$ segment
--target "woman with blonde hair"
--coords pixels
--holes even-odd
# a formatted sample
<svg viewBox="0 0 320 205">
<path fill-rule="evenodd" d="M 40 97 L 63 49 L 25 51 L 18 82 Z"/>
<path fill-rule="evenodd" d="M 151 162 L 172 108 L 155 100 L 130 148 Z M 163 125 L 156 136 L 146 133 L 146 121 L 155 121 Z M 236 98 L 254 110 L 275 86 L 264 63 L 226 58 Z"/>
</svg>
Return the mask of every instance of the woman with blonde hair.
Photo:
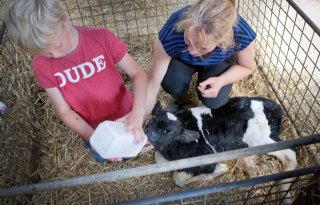
<svg viewBox="0 0 320 205">
<path fill-rule="evenodd" d="M 183 99 L 187 92 L 194 73 L 198 72 L 197 93 L 199 98 L 205 106 L 215 109 L 223 105 L 228 101 L 233 83 L 247 77 L 253 70 L 255 66 L 254 55 L 254 41 L 256 34 L 242 17 L 237 14 L 235 0 L 200 0 L 193 4 L 173 13 L 158 34 L 158 38 L 154 44 L 154 53 L 148 78 L 147 97 L 147 113 L 150 113 L 155 103 L 156 97 L 161 85 L 164 90 L 171 95 L 171 100 L 168 107 L 168 111 L 176 112 L 179 108 L 179 104 Z M 235 58 L 236 63 L 228 64 L 229 60 Z"/>
</svg>

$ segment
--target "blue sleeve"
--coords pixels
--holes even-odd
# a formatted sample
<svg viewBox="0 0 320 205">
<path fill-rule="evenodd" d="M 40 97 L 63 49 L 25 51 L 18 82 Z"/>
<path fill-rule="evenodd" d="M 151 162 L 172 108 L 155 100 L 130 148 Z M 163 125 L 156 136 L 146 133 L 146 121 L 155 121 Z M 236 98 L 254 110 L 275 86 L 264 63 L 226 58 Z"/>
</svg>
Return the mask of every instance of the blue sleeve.
<svg viewBox="0 0 320 205">
<path fill-rule="evenodd" d="M 253 42 L 256 37 L 256 34 L 246 21 L 239 15 L 238 16 L 238 20 L 237 24 L 235 28 L 235 32 L 234 37 L 236 46 L 235 49 L 236 52 L 242 51 L 244 49 L 252 42 Z"/>
<path fill-rule="evenodd" d="M 179 53 L 182 48 L 184 48 L 184 43 L 185 45 L 183 32 L 178 32 L 176 29 L 176 23 L 180 20 L 181 16 L 181 14 L 185 12 L 189 7 L 189 6 L 186 7 L 173 13 L 169 18 L 161 29 L 158 34 L 159 39 L 162 44 L 164 49 L 169 56 L 174 56 L 178 53 Z"/>
<path fill-rule="evenodd" d="M 175 28 L 175 23 L 176 25 L 177 20 L 179 17 L 180 16 L 176 14 L 178 13 L 176 12 L 172 14 L 161 29 L 158 34 L 158 36 L 161 42 L 162 42 L 172 33 Z"/>
</svg>

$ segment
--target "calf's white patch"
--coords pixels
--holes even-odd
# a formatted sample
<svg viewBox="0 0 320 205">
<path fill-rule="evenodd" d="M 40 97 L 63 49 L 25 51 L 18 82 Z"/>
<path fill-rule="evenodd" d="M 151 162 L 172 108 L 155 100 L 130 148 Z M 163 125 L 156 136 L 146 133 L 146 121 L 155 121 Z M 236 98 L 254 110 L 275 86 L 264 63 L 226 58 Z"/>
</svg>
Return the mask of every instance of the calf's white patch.
<svg viewBox="0 0 320 205">
<path fill-rule="evenodd" d="M 269 124 L 268 126 L 268 121 L 263 111 L 264 110 L 263 103 L 259 101 L 252 100 L 251 103 L 251 108 L 254 114 L 254 117 L 249 120 L 248 119 L 247 129 L 244 135 L 243 141 L 249 145 L 250 146 L 255 146 L 267 144 L 275 142 L 275 141 L 270 138 L 271 130 Z"/>
<path fill-rule="evenodd" d="M 201 115 L 205 114 L 209 114 L 212 118 L 211 111 L 211 109 L 204 106 L 202 106 L 200 107 L 191 108 L 190 110 L 193 116 L 196 118 L 198 127 L 203 136 L 204 139 L 207 145 L 211 148 L 214 153 L 216 153 L 216 151 L 215 149 L 209 142 L 206 138 L 203 131 L 202 126 L 203 128 L 202 117 Z M 208 131 L 207 132 L 208 134 Z"/>
</svg>

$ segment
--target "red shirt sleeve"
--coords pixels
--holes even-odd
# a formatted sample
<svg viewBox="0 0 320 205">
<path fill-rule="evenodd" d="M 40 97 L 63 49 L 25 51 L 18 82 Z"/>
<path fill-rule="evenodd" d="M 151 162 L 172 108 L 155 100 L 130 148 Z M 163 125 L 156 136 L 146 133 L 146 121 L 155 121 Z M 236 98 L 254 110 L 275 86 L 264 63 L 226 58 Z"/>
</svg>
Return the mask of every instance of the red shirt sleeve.
<svg viewBox="0 0 320 205">
<path fill-rule="evenodd" d="M 123 42 L 110 31 L 108 30 L 106 30 L 105 34 L 105 38 L 107 45 L 108 48 L 115 64 L 116 64 L 124 57 L 127 52 L 127 45 Z"/>
</svg>

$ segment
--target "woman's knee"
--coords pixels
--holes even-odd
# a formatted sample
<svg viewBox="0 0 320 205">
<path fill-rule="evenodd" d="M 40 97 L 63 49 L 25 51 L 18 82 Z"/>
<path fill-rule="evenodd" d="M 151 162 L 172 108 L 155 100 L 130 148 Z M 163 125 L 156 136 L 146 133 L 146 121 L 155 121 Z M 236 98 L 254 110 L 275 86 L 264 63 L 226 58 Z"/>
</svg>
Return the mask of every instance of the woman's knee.
<svg viewBox="0 0 320 205">
<path fill-rule="evenodd" d="M 187 92 L 189 88 L 189 83 L 185 84 L 187 83 L 183 83 L 179 82 L 181 83 L 176 82 L 176 83 L 166 81 L 162 81 L 161 85 L 162 85 L 163 90 L 167 93 L 171 95 L 179 95 L 183 94 Z"/>
<path fill-rule="evenodd" d="M 188 91 L 190 82 L 191 82 L 193 73 L 194 73 L 195 68 L 191 67 L 192 66 L 187 65 L 176 59 L 171 59 L 168 69 L 161 83 L 161 85 L 164 91 L 172 95 L 177 95 L 185 93 Z"/>
<path fill-rule="evenodd" d="M 175 75 L 167 75 L 166 73 L 166 77 L 162 80 L 161 85 L 164 91 L 172 95 L 175 95 L 187 92 L 189 88 L 189 82 L 184 80 L 180 78 Z"/>
<path fill-rule="evenodd" d="M 229 98 L 229 97 L 223 99 L 219 98 L 207 98 L 201 97 L 199 98 L 203 105 L 204 105 L 209 108 L 214 109 L 216 109 L 222 106 L 228 102 Z"/>
<path fill-rule="evenodd" d="M 198 92 L 198 97 L 202 104 L 209 108 L 216 109 L 222 106 L 227 103 L 229 99 L 229 95 L 231 91 L 232 87 L 232 83 L 221 88 L 219 92 L 217 97 L 213 98 L 206 98 L 202 96 L 200 92 Z"/>
</svg>

